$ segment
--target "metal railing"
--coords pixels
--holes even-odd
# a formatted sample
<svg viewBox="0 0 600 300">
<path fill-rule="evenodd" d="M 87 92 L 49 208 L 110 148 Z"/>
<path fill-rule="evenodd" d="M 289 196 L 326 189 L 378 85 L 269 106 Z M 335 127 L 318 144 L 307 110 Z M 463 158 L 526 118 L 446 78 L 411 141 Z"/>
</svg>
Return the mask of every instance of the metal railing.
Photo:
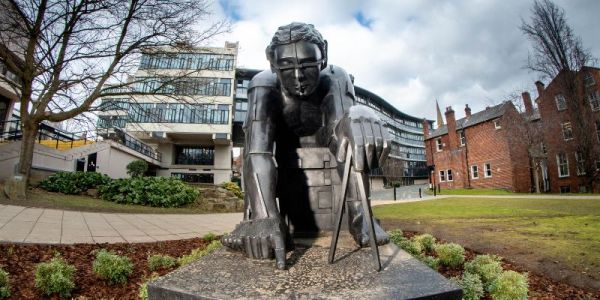
<svg viewBox="0 0 600 300">
<path fill-rule="evenodd" d="M 83 131 L 70 133 L 53 127 L 47 124 L 41 123 L 36 138 L 37 142 L 56 149 L 69 149 L 97 142 L 103 139 L 110 139 L 122 145 L 143 155 L 158 161 L 162 161 L 162 154 L 146 144 L 121 130 L 117 128 L 111 128 L 99 129 L 95 131 Z M 0 140 L 16 141 L 23 138 L 20 119 L 16 119 L 10 121 L 0 122 Z"/>
</svg>

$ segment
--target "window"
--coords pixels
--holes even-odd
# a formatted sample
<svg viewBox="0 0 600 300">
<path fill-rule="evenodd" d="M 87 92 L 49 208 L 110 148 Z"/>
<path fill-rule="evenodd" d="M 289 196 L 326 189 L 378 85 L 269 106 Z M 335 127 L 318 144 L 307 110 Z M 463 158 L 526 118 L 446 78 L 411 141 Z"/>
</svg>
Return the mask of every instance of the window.
<svg viewBox="0 0 600 300">
<path fill-rule="evenodd" d="M 445 180 L 445 172 L 446 171 L 443 170 L 439 171 L 440 181 L 440 182 L 444 182 Z"/>
<path fill-rule="evenodd" d="M 462 131 L 460 131 L 459 134 L 460 144 L 461 146 L 465 146 L 466 142 L 466 138 L 464 130 Z"/>
<path fill-rule="evenodd" d="M 443 150 L 442 149 L 443 146 L 441 138 L 437 138 L 439 139 L 436 139 L 436 148 L 438 152 Z"/>
<path fill-rule="evenodd" d="M 572 140 L 573 138 L 573 136 L 572 127 L 570 122 L 565 122 L 567 123 L 563 123 L 562 126 L 563 137 L 565 141 Z"/>
<path fill-rule="evenodd" d="M 560 193 L 570 193 L 570 186 L 560 186 Z"/>
<path fill-rule="evenodd" d="M 173 177 L 178 178 L 185 182 L 194 183 L 207 183 L 214 184 L 214 175 L 211 173 L 171 173 L 172 178 Z"/>
<path fill-rule="evenodd" d="M 596 111 L 600 110 L 600 98 L 599 93 L 600 92 L 596 91 L 595 92 L 588 94 L 588 100 L 589 100 L 592 111 Z"/>
<path fill-rule="evenodd" d="M 479 177 L 478 171 L 478 167 L 477 165 L 473 165 L 472 167 L 471 165 L 471 178 L 474 179 L 478 179 Z"/>
<path fill-rule="evenodd" d="M 578 192 L 581 193 L 587 193 L 587 189 L 586 186 L 582 185 L 580 185 L 579 188 Z"/>
<path fill-rule="evenodd" d="M 585 159 L 582 152 L 581 151 L 577 151 L 576 153 L 575 151 L 575 155 L 577 170 L 577 175 L 584 175 L 586 174 L 585 169 Z"/>
<path fill-rule="evenodd" d="M 591 73 L 586 73 L 583 80 L 586 87 L 591 86 L 595 84 L 595 81 Z"/>
<path fill-rule="evenodd" d="M 214 165 L 214 147 L 192 146 L 175 146 L 175 164 L 190 165 Z"/>
<path fill-rule="evenodd" d="M 556 155 L 557 159 L 558 171 L 559 177 L 569 177 L 568 158 L 566 154 L 561 152 Z"/>
<path fill-rule="evenodd" d="M 501 129 L 501 126 L 500 121 L 501 120 L 498 119 L 494 120 L 494 125 L 495 129 Z"/>
<path fill-rule="evenodd" d="M 555 96 L 555 100 L 558 112 L 566 109 L 566 101 L 565 97 L 561 94 L 559 94 Z"/>
<path fill-rule="evenodd" d="M 492 177 L 492 173 L 491 164 L 489 163 L 485 163 L 484 168 L 484 177 L 488 178 L 491 177 Z"/>
<path fill-rule="evenodd" d="M 447 181 L 453 181 L 453 177 L 452 170 L 447 170 Z"/>
</svg>

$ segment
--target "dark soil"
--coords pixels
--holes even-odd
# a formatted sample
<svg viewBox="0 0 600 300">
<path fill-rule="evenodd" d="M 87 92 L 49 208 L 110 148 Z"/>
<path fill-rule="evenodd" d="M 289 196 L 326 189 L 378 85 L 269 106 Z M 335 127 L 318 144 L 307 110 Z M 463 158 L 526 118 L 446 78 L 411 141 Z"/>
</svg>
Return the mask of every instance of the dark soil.
<svg viewBox="0 0 600 300">
<path fill-rule="evenodd" d="M 207 246 L 207 242 L 199 238 L 185 240 L 132 244 L 91 244 L 57 245 L 0 244 L 0 266 L 9 272 L 12 289 L 11 299 L 49 299 L 34 288 L 34 273 L 36 264 L 50 260 L 56 253 L 60 253 L 69 263 L 74 265 L 77 269 L 75 282 L 77 287 L 73 292 L 72 297 L 79 299 L 138 299 L 139 287 L 148 278 L 152 275 L 147 266 L 147 256 L 154 254 L 160 254 L 178 257 L 189 253 L 193 249 Z M 570 285 L 564 282 L 558 282 L 551 279 L 546 275 L 533 272 L 520 265 L 504 260 L 503 264 L 504 268 L 521 272 L 529 272 L 530 299 L 600 299 L 600 293 L 587 290 Z M 107 249 L 130 258 L 135 265 L 135 269 L 127 284 L 110 286 L 92 272 L 92 263 L 95 257 L 95 251 L 99 249 Z M 462 271 L 458 269 L 442 268 L 438 271 L 448 278 L 461 275 Z M 466 259 L 470 259 L 480 253 L 467 248 Z M 164 275 L 173 269 L 159 270 L 158 275 Z M 405 232 L 405 237 L 411 237 L 416 232 Z"/>
<path fill-rule="evenodd" d="M 49 261 L 56 253 L 60 253 L 67 262 L 75 266 L 77 270 L 75 280 L 76 288 L 73 292 L 72 297 L 82 299 L 88 298 L 93 299 L 138 299 L 139 288 L 151 275 L 147 263 L 147 256 L 155 254 L 160 254 L 178 257 L 190 253 L 192 249 L 206 246 L 207 242 L 198 237 L 193 239 L 150 243 L 129 244 L 125 243 L 117 244 L 90 244 L 56 245 L 10 244 L 0 244 L 0 266 L 9 273 L 12 292 L 11 299 L 42 299 L 47 298 L 34 287 L 34 279 L 35 265 L 41 262 Z M 106 249 L 129 257 L 135 265 L 133 274 L 129 278 L 128 283 L 121 285 L 109 285 L 92 272 L 92 263 L 95 258 L 95 250 Z M 158 270 L 158 275 L 164 275 L 173 269 Z"/>
</svg>

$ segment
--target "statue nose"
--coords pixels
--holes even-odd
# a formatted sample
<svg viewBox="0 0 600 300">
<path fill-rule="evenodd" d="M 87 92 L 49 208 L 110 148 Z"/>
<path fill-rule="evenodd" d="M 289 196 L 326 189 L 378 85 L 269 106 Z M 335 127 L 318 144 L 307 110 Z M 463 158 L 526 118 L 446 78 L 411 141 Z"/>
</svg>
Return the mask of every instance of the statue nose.
<svg viewBox="0 0 600 300">
<path fill-rule="evenodd" d="M 303 68 L 297 67 L 294 70 L 295 78 L 299 81 L 303 81 L 305 78 L 305 76 Z"/>
</svg>

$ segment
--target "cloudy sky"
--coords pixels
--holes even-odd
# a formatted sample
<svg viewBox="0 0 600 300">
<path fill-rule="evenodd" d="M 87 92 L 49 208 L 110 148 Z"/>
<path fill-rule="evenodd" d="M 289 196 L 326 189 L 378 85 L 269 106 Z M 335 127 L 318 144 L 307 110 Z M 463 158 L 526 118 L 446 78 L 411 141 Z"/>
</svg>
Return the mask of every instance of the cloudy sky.
<svg viewBox="0 0 600 300">
<path fill-rule="evenodd" d="M 532 1 L 514 0 L 493 1 L 489 0 L 455 0 L 451 1 L 433 0 L 379 0 L 375 1 L 339 0 L 321 1 L 215 0 L 215 17 L 226 16 L 232 23 L 232 31 L 210 42 L 214 45 L 221 45 L 226 40 L 240 42 L 238 67 L 265 69 L 269 66 L 263 52 L 278 26 L 295 21 L 313 23 L 329 43 L 329 63 L 342 67 L 355 76 L 355 84 L 378 94 L 400 110 L 414 116 L 435 119 L 435 102 L 438 98 L 441 109 L 451 105 L 461 118 L 465 104 L 469 104 L 474 112 L 502 101 L 515 92 L 529 91 L 536 97 L 534 82 L 540 77 L 524 68 L 530 45 L 518 29 L 522 18 L 528 18 Z M 557 4 L 565 9 L 569 23 L 595 57 L 600 57 L 600 41 L 597 30 L 600 26 L 600 0 L 554 0 Z"/>
</svg>

